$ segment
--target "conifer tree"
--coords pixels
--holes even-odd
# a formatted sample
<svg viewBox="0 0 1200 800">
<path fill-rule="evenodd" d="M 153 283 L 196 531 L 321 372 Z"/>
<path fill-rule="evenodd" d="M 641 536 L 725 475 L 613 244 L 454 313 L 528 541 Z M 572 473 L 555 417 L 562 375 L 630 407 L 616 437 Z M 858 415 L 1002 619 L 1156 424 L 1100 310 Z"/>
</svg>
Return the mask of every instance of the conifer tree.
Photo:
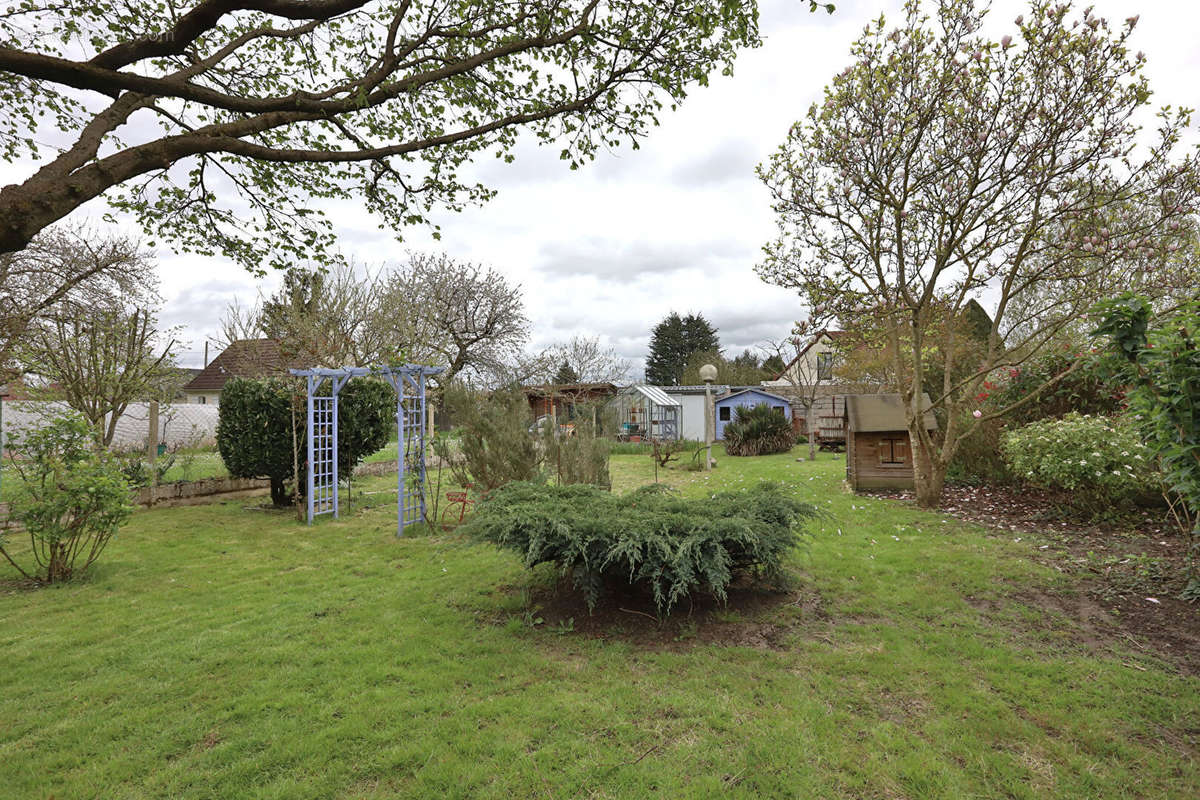
<svg viewBox="0 0 1200 800">
<path fill-rule="evenodd" d="M 578 374 L 572 367 L 568 361 L 564 361 L 558 369 L 552 382 L 559 385 L 580 383 L 580 378 Z"/>
<path fill-rule="evenodd" d="M 700 314 L 696 313 L 683 317 L 673 311 L 652 329 L 649 355 L 646 362 L 646 382 L 653 385 L 679 385 L 690 357 L 696 352 L 721 352 L 717 329 Z"/>
</svg>

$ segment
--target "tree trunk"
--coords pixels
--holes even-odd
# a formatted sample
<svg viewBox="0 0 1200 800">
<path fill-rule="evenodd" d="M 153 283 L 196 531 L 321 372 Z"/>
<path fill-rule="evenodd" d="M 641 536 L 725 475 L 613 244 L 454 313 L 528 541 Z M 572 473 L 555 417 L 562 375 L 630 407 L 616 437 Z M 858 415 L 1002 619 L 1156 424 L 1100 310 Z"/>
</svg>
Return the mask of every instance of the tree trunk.
<svg viewBox="0 0 1200 800">
<path fill-rule="evenodd" d="M 68 580 L 71 573 L 70 566 L 67 562 L 68 545 L 64 542 L 52 543 L 49 550 L 49 560 L 47 572 L 48 582 L 54 583 Z"/>
<path fill-rule="evenodd" d="M 284 479 L 275 477 L 270 477 L 270 493 L 273 505 L 276 507 L 289 507 L 292 503 L 292 495 L 288 490 L 287 483 Z"/>
<path fill-rule="evenodd" d="M 945 477 L 945 468 L 941 466 L 930 450 L 923 444 L 919 434 L 910 430 L 910 441 L 913 460 L 915 492 L 918 506 L 925 508 L 936 508 L 940 503 Z"/>
<path fill-rule="evenodd" d="M 806 424 L 809 453 L 808 457 L 810 461 L 815 461 L 817 453 L 816 448 L 816 440 L 817 432 L 814 425 L 815 417 L 815 399 L 812 399 L 807 405 L 807 415 Z"/>
</svg>

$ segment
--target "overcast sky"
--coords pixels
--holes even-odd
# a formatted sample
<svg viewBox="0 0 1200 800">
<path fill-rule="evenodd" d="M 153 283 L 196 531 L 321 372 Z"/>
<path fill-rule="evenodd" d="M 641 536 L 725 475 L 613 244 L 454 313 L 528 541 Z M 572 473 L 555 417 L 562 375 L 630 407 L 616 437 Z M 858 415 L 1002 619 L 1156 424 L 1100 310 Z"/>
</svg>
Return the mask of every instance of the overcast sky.
<svg viewBox="0 0 1200 800">
<path fill-rule="evenodd" d="M 667 113 L 638 152 L 622 148 L 573 173 L 557 158 L 557 148 L 522 147 L 513 165 L 491 161 L 477 165 L 474 176 L 500 191 L 497 198 L 480 208 L 439 216 L 444 238 L 435 243 L 424 229 L 408 230 L 403 245 L 375 227 L 378 223 L 352 204 L 329 208 L 346 255 L 368 265 L 403 259 L 406 249 L 443 249 L 455 257 L 491 264 L 524 287 L 526 306 L 533 325 L 532 350 L 578 335 L 598 335 L 635 362 L 639 378 L 651 326 L 671 310 L 701 312 L 718 327 L 722 344 L 730 356 L 769 339 L 785 337 L 804 310 L 795 294 L 763 284 L 752 270 L 775 227 L 766 192 L 753 171 L 783 139 L 787 129 L 819 97 L 826 82 L 849 63 L 848 48 L 867 22 L 882 12 L 898 22 L 900 3 L 877 0 L 839 0 L 835 14 L 808 13 L 808 0 L 766 0 L 760 4 L 764 47 L 740 54 L 732 78 L 715 78 L 711 87 L 696 90 L 677 113 Z M 205 338 L 213 336 L 223 309 L 236 297 L 247 303 L 277 285 L 277 275 L 259 282 L 235 264 L 218 259 L 174 255 L 165 250 L 159 253 L 166 304 L 161 321 L 186 326 L 183 365 L 200 367 Z M 1158 104 L 1195 105 L 1200 68 L 1197 3 L 1181 0 L 1098 0 L 1096 13 L 1118 21 L 1132 14 L 1141 14 L 1133 45 L 1148 54 L 1148 73 Z M 992 22 L 1008 30 L 1028 3 L 996 2 Z M 96 217 L 105 209 L 96 204 L 83 210 Z"/>
</svg>

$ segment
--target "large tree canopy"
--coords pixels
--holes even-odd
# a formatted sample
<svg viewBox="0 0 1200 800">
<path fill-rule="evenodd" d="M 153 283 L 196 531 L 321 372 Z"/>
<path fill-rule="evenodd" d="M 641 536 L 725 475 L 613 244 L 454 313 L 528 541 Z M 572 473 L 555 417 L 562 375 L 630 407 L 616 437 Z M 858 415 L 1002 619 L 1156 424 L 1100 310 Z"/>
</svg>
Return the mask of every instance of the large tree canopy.
<svg viewBox="0 0 1200 800">
<path fill-rule="evenodd" d="M 934 504 L 957 445 L 977 422 L 971 405 L 985 379 L 1001 368 L 1014 369 L 1057 337 L 1112 285 L 1195 287 L 1194 261 L 1187 254 L 1197 197 L 1194 157 L 1174 157 L 1191 112 L 1162 110 L 1155 135 L 1143 135 L 1151 93 L 1143 73 L 1144 55 L 1127 48 L 1137 18 L 1111 23 L 1087 10 L 1073 19 L 1069 3 L 1034 2 L 997 41 L 983 34 L 984 12 L 971 0 L 939 0 L 932 20 L 910 1 L 902 25 L 890 30 L 881 17 L 852 47 L 855 62 L 838 75 L 761 173 L 773 193 L 781 231 L 759 270 L 768 281 L 797 289 L 808 301 L 817 325 L 834 317 L 848 327 L 883 331 L 899 388 L 906 398 L 919 500 Z M 936 438 L 921 423 L 920 396 L 926 388 L 945 424 Z M 976 296 L 987 299 L 992 317 L 978 325 L 967 324 L 963 315 Z"/>
<path fill-rule="evenodd" d="M 23 0 L 0 15 L 0 158 L 38 164 L 35 174 L 0 190 L 0 253 L 18 251 L 48 225 L 100 195 L 184 251 L 231 256 L 253 270 L 329 255 L 333 234 L 312 200 L 360 199 L 394 228 L 425 221 L 434 206 L 454 208 L 486 199 L 492 192 L 459 177 L 462 164 L 485 152 L 510 161 L 519 132 L 526 129 L 543 142 L 561 142 L 562 156 L 573 168 L 603 147 L 638 141 L 665 105 L 673 106 L 715 69 L 730 70 L 736 49 L 758 44 L 756 3 L 727 0 L 389 0 Z"/>
</svg>

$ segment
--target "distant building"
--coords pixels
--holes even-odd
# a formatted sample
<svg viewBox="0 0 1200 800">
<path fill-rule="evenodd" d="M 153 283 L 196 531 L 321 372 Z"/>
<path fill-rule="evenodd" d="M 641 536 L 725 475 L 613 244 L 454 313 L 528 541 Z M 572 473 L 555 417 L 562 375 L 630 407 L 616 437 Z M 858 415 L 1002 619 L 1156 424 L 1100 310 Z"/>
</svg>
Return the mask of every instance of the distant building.
<svg viewBox="0 0 1200 800">
<path fill-rule="evenodd" d="M 271 339 L 244 339 L 234 341 L 182 388 L 187 403 L 218 404 L 225 384 L 233 377 L 255 378 L 272 377 L 286 377 L 289 367 L 301 368 L 312 364 L 302 364 L 284 357 L 278 341 Z"/>
<path fill-rule="evenodd" d="M 788 398 L 761 389 L 750 388 L 726 394 L 714 401 L 715 420 L 715 440 L 720 441 L 724 439 L 724 432 L 727 425 L 736 419 L 738 409 L 753 407 L 760 404 L 765 404 L 778 411 L 790 422 L 792 418 L 791 402 Z"/>
<path fill-rule="evenodd" d="M 825 386 L 836 385 L 835 365 L 838 356 L 847 342 L 852 340 L 855 334 L 845 331 L 822 330 L 814 334 L 811 338 L 775 379 L 762 382 L 763 387 L 774 388 Z"/>
<path fill-rule="evenodd" d="M 558 424 L 567 424 L 576 418 L 579 409 L 586 407 L 590 417 L 595 410 L 609 401 L 619 391 L 614 384 L 602 383 L 546 384 L 522 387 L 535 420 L 545 417 Z"/>
</svg>

